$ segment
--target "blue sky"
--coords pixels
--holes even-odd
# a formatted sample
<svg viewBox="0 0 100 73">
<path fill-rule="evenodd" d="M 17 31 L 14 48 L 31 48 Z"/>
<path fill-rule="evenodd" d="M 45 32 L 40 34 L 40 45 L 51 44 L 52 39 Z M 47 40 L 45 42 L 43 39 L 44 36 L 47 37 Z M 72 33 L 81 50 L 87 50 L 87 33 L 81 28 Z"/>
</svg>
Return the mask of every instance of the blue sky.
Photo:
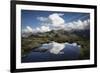
<svg viewBox="0 0 100 73">
<path fill-rule="evenodd" d="M 60 16 L 65 22 L 66 23 L 79 20 L 83 21 L 89 19 L 90 19 L 90 17 L 89 13 L 83 13 L 69 12 L 62 12 L 48 11 L 43 11 L 29 10 L 21 10 L 21 21 L 22 29 L 25 29 L 26 26 L 30 26 L 31 28 L 35 28 L 40 26 L 42 24 L 40 23 L 44 23 L 36 18 L 41 17 L 49 18 L 48 17 L 48 16 L 54 13 L 58 13 L 59 15 L 59 13 L 64 15 Z"/>
</svg>

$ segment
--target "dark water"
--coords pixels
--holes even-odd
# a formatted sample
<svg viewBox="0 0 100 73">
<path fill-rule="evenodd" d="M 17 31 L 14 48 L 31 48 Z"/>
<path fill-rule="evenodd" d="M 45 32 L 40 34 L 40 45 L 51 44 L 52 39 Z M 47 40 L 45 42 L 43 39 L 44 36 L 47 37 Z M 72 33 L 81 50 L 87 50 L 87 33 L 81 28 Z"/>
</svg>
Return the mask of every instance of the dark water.
<svg viewBox="0 0 100 73">
<path fill-rule="evenodd" d="M 65 52 L 62 54 L 53 54 L 48 51 L 42 51 L 44 52 L 38 51 L 34 51 L 34 50 L 24 57 L 22 57 L 22 63 L 25 62 L 39 62 L 52 61 L 57 61 L 70 60 L 78 60 L 79 58 L 80 52 L 80 48 L 77 46 L 66 45 L 65 48 L 60 52 Z"/>
</svg>

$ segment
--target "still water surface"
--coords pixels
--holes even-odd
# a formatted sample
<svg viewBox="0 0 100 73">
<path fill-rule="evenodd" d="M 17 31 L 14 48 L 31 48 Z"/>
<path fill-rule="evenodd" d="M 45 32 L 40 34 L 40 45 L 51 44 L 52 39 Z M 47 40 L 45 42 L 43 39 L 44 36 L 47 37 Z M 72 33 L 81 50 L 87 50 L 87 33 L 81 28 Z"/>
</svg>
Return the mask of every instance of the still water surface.
<svg viewBox="0 0 100 73">
<path fill-rule="evenodd" d="M 33 50 L 28 54 L 24 57 L 22 57 L 22 62 L 39 62 L 52 61 L 56 61 L 71 60 L 75 60 L 79 59 L 80 51 L 80 47 L 82 46 L 78 45 L 76 44 L 78 43 L 69 43 L 65 42 L 67 43 L 61 43 L 54 42 L 50 43 L 46 44 L 48 43 L 44 44 L 42 44 L 42 46 L 38 48 L 37 48 L 34 50 Z"/>
</svg>

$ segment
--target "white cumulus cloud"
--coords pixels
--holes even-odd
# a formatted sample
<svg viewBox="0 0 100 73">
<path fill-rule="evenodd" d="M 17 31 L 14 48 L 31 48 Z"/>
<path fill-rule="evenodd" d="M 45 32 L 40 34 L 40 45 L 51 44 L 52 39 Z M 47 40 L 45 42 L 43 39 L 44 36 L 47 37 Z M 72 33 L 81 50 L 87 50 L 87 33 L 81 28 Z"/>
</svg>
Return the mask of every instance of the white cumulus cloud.
<svg viewBox="0 0 100 73">
<path fill-rule="evenodd" d="M 22 33 L 29 33 L 33 32 L 33 30 L 30 26 L 26 26 L 26 28 L 24 29 L 22 29 Z"/>
<path fill-rule="evenodd" d="M 43 21 L 43 22 L 48 20 L 48 18 L 44 17 L 37 17 L 38 20 Z"/>
<path fill-rule="evenodd" d="M 52 30 L 48 27 L 46 26 L 42 26 L 40 27 L 36 27 L 38 28 L 34 29 L 34 31 L 39 32 L 45 32 L 50 31 Z"/>
<path fill-rule="evenodd" d="M 84 20 L 84 21 L 79 20 L 71 22 L 65 24 L 65 28 L 63 29 L 68 30 L 80 30 L 89 29 L 90 24 L 89 19 L 88 20 Z"/>
<path fill-rule="evenodd" d="M 41 33 L 46 32 L 53 30 L 63 29 L 67 31 L 74 30 L 80 30 L 89 29 L 90 27 L 90 20 L 89 19 L 85 20 L 82 20 L 78 19 L 77 21 L 73 21 L 66 23 L 66 20 L 63 18 L 64 14 L 60 13 L 55 13 L 48 15 L 48 17 L 37 17 L 38 20 L 41 21 L 40 26 L 39 26 L 35 28 L 29 27 L 31 26 L 26 26 L 26 28 L 24 29 L 22 29 L 22 34 L 23 32 L 25 36 L 26 32 L 27 34 L 32 33 L 30 34 L 41 32 Z"/>
<path fill-rule="evenodd" d="M 33 29 L 29 26 L 26 27 L 26 28 L 22 30 L 24 33 L 32 33 L 30 32 L 34 33 L 39 32 L 44 32 L 51 31 L 49 27 L 45 26 L 38 27 Z"/>
<path fill-rule="evenodd" d="M 26 27 L 29 32 L 33 32 L 33 29 L 29 26 Z"/>
<path fill-rule="evenodd" d="M 64 19 L 60 16 L 64 15 L 62 14 L 55 13 L 50 15 L 49 16 L 48 18 L 50 19 L 52 24 L 51 25 L 51 26 L 56 27 L 57 27 L 60 28 L 58 27 L 63 28 L 64 27 L 64 23 L 65 23 Z"/>
</svg>

